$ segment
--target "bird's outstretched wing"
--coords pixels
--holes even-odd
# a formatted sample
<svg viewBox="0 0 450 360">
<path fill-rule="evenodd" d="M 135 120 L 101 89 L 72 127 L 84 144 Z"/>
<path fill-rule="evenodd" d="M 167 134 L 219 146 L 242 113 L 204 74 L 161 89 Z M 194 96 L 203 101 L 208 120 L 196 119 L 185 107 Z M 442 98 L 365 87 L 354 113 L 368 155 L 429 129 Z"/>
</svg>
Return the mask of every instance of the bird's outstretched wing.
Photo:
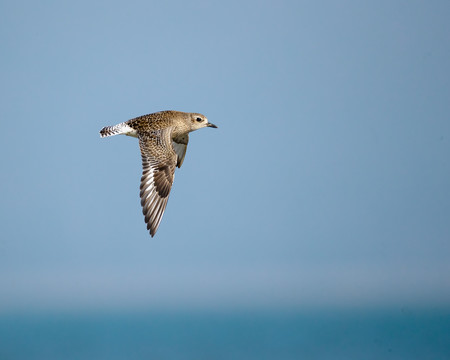
<svg viewBox="0 0 450 360">
<path fill-rule="evenodd" d="M 174 150 L 170 136 L 170 131 L 166 129 L 144 134 L 139 137 L 139 142 L 142 158 L 143 173 L 141 178 L 140 191 L 141 204 L 143 208 L 143 213 L 145 217 L 145 221 L 152 237 L 154 236 L 158 228 L 165 210 L 173 181 L 175 168 L 177 164 L 177 155 Z"/>
<path fill-rule="evenodd" d="M 172 145 L 176 154 L 177 154 L 177 167 L 180 168 L 184 160 L 189 139 L 189 135 L 188 134 L 184 134 L 184 135 L 176 137 L 177 138 L 172 139 Z"/>
</svg>

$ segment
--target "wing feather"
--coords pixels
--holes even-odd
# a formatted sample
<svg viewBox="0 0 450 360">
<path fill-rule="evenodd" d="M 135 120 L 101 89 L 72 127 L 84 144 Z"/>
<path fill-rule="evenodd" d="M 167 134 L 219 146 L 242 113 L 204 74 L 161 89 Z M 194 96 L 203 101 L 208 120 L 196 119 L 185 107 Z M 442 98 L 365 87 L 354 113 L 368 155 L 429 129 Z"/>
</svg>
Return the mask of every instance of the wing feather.
<svg viewBox="0 0 450 360">
<path fill-rule="evenodd" d="M 174 178 L 174 173 L 177 162 L 177 155 L 171 144 L 170 133 L 167 129 L 156 134 L 146 134 L 139 137 L 139 143 L 141 151 L 143 171 L 141 179 L 140 190 L 141 205 L 143 209 L 143 213 L 147 227 L 152 237 L 154 236 L 160 224 L 167 204 Z"/>
<path fill-rule="evenodd" d="M 174 150 L 177 155 L 177 167 L 180 168 L 184 160 L 186 152 L 189 139 L 189 138 L 188 134 L 184 134 L 186 135 L 176 137 L 176 138 L 172 139 L 172 145 Z"/>
</svg>

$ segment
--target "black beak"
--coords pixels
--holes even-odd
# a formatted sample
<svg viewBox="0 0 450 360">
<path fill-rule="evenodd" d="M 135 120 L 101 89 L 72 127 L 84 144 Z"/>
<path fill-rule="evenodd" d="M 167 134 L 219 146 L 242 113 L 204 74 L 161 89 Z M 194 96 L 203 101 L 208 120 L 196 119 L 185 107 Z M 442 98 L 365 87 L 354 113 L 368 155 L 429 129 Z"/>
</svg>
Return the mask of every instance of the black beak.
<svg viewBox="0 0 450 360">
<path fill-rule="evenodd" d="M 211 123 L 208 123 L 207 127 L 218 128 L 217 126 Z"/>
</svg>

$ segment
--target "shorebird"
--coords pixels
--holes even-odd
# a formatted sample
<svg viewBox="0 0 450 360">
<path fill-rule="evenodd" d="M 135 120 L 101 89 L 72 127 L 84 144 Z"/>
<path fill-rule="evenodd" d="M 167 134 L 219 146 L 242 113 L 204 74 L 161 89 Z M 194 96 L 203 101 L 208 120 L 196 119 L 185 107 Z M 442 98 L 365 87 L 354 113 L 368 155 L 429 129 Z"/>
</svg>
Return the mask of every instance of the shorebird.
<svg viewBox="0 0 450 360">
<path fill-rule="evenodd" d="M 175 111 L 162 111 L 156 113 L 140 116 L 114 126 L 107 126 L 100 130 L 100 137 L 106 137 L 121 134 L 138 138 L 142 159 L 143 171 L 140 186 L 140 197 L 146 224 L 151 236 L 154 236 L 159 226 L 166 207 L 171 188 L 173 183 L 175 168 L 182 165 L 186 152 L 190 132 L 206 127 L 217 128 L 215 124 L 209 123 L 204 115 L 197 113 L 190 113 Z"/>
</svg>

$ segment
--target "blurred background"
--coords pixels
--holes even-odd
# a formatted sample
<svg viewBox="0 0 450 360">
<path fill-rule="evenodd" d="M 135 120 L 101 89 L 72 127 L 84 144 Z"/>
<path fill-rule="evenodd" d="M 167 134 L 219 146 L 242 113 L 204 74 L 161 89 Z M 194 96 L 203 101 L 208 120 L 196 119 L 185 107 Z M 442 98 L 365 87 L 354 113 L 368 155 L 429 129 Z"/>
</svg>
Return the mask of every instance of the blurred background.
<svg viewBox="0 0 450 360">
<path fill-rule="evenodd" d="M 5 335 L 16 317 L 28 314 L 161 312 L 304 312 L 329 309 L 389 309 L 402 315 L 423 309 L 446 311 L 444 327 L 449 329 L 450 281 L 450 42 L 450 4 L 445 1 L 318 2 L 308 1 L 136 1 L 20 2 L 0 1 L 0 63 L 1 169 L 0 312 Z M 126 136 L 100 139 L 99 129 L 145 114 L 167 109 L 204 113 L 219 129 L 204 129 L 191 134 L 185 162 L 177 174 L 162 224 L 153 240 L 146 230 L 139 200 L 141 161 L 137 140 Z M 442 340 L 438 357 L 450 352 Z"/>
</svg>

